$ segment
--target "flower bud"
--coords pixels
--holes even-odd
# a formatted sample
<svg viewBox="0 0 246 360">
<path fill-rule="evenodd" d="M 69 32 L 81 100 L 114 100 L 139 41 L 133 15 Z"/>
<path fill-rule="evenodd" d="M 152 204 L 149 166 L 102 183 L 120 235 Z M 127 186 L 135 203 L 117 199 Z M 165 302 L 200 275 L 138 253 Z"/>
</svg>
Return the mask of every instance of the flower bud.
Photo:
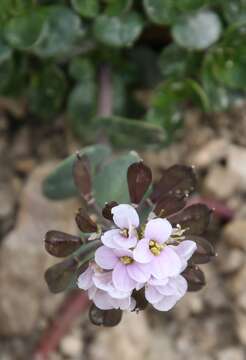
<svg viewBox="0 0 246 360">
<path fill-rule="evenodd" d="M 148 189 L 152 181 L 152 174 L 150 168 L 146 166 L 142 161 L 131 164 L 128 168 L 127 175 L 128 187 L 129 191 L 130 199 L 133 204 L 139 204 L 141 201 L 144 195 Z"/>
<path fill-rule="evenodd" d="M 110 202 L 105 204 L 104 208 L 102 210 L 102 214 L 107 220 L 111 220 L 111 221 L 113 220 L 113 216 L 111 212 L 112 208 L 118 205 L 118 203 L 114 201 L 112 201 Z"/>
<path fill-rule="evenodd" d="M 89 163 L 88 159 L 86 155 L 81 155 L 78 151 L 73 167 L 73 176 L 74 182 L 80 194 L 87 202 L 91 199 L 92 195 L 92 184 L 90 172 L 89 168 Z"/>
<path fill-rule="evenodd" d="M 185 200 L 186 199 L 177 197 L 174 195 L 166 195 L 158 201 L 154 210 L 155 214 L 159 217 L 165 217 L 165 218 L 183 209 L 185 205 Z"/>
<path fill-rule="evenodd" d="M 211 262 L 211 258 L 215 256 L 215 251 L 213 245 L 207 240 L 202 237 L 196 236 L 192 236 L 188 239 L 195 241 L 197 245 L 197 248 L 190 261 L 193 264 L 204 264 L 209 262 L 210 260 Z"/>
<path fill-rule="evenodd" d="M 59 257 L 65 257 L 70 255 L 75 251 L 82 245 L 82 241 L 80 237 L 71 235 L 60 231 L 51 230 L 46 233 L 45 238 L 45 247 L 48 253 L 54 256 Z"/>
<path fill-rule="evenodd" d="M 204 273 L 202 271 L 198 266 L 194 265 L 189 265 L 184 271 L 182 274 L 187 281 L 188 285 L 188 291 L 197 291 L 201 289 L 206 284 L 205 279 Z"/>
<path fill-rule="evenodd" d="M 77 213 L 75 219 L 77 225 L 79 229 L 83 232 L 87 233 L 96 232 L 97 230 L 97 225 L 89 216 L 85 208 L 80 208 Z"/>
<path fill-rule="evenodd" d="M 102 310 L 98 308 L 93 304 L 92 304 L 90 309 L 89 312 L 89 318 L 91 322 L 95 325 L 99 326 L 102 325 L 107 327 L 111 327 L 115 326 L 119 324 L 122 318 L 122 311 L 118 309 L 106 310 Z"/>
</svg>

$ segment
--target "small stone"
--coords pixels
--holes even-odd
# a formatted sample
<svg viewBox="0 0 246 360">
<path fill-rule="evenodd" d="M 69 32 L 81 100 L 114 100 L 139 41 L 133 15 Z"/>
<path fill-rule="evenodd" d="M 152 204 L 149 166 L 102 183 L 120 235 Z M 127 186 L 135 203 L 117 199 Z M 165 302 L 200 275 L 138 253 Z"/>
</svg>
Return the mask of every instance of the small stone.
<svg viewBox="0 0 246 360">
<path fill-rule="evenodd" d="M 244 191 L 246 190 L 246 165 L 245 167 L 246 161 L 246 151 L 245 147 L 242 147 L 234 145 L 230 145 L 228 152 L 228 159 L 227 164 L 228 168 L 235 178 L 237 177 L 240 183 L 240 189 Z"/>
<path fill-rule="evenodd" d="M 229 347 L 225 349 L 219 351 L 216 356 L 216 360 L 244 360 L 246 355 L 244 352 L 243 348 L 239 347 Z"/>
<path fill-rule="evenodd" d="M 68 357 L 72 359 L 78 359 L 82 357 L 83 346 L 82 335 L 79 331 L 74 332 L 74 333 L 63 338 L 60 345 L 60 349 L 63 354 Z"/>
<path fill-rule="evenodd" d="M 242 344 L 242 345 L 246 346 L 246 313 L 242 311 L 237 311 L 236 316 L 236 329 L 238 337 Z"/>
<path fill-rule="evenodd" d="M 151 342 L 152 338 L 150 329 L 148 326 L 144 313 L 140 312 L 139 314 L 133 313 L 124 313 L 123 319 L 119 325 L 113 328 L 99 328 L 96 333 L 94 341 L 89 350 L 89 358 L 99 360 L 114 360 L 118 359 L 123 360 L 141 360 L 146 358 L 146 354 L 150 351 L 152 345 Z"/>
<path fill-rule="evenodd" d="M 233 195 L 239 186 L 239 181 L 237 176 L 236 178 L 232 172 L 231 172 L 226 168 L 219 165 L 217 165 L 211 169 L 205 179 L 204 184 L 205 191 L 209 193 L 211 195 L 221 199 L 226 199 Z"/>
<path fill-rule="evenodd" d="M 246 295 L 245 281 L 246 277 L 246 264 L 245 264 L 240 271 L 235 274 L 232 278 L 228 279 L 227 286 L 228 290 L 233 296 L 236 301 L 238 307 L 242 305 L 243 305 L 242 309 L 244 309 L 246 308 L 246 304 L 244 303 L 242 304 L 243 299 L 245 299 Z"/>
<path fill-rule="evenodd" d="M 190 162 L 196 166 L 201 168 L 205 168 L 217 162 L 225 157 L 226 157 L 227 152 L 228 148 L 228 143 L 225 139 L 221 138 L 217 138 L 219 139 L 214 139 L 209 142 L 194 154 L 190 160 Z"/>
<path fill-rule="evenodd" d="M 235 272 L 239 270 L 243 265 L 245 261 L 245 256 L 243 252 L 239 249 L 229 247 L 224 243 L 222 241 L 219 247 L 217 247 L 217 253 L 220 255 L 216 258 L 216 262 L 218 265 L 219 269 L 222 274 L 230 274 Z"/>
<path fill-rule="evenodd" d="M 235 220 L 226 225 L 223 232 L 222 237 L 230 246 L 235 247 L 241 248 L 242 250 L 246 251 L 246 240 L 245 236 L 246 232 L 246 219 L 235 219 Z"/>
</svg>

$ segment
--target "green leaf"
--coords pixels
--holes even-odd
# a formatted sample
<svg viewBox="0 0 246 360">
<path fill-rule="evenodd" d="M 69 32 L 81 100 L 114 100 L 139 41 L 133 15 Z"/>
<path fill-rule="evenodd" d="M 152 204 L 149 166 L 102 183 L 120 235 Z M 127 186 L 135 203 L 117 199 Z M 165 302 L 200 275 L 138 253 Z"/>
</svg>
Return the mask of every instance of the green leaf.
<svg viewBox="0 0 246 360">
<path fill-rule="evenodd" d="M 179 47 L 174 43 L 164 48 L 160 55 L 159 60 L 159 66 L 163 75 L 166 77 L 183 78 L 190 74 L 194 74 L 198 68 L 200 64 L 200 54 L 193 52 L 187 51 Z"/>
<path fill-rule="evenodd" d="M 219 18 L 216 13 L 208 10 L 204 10 L 192 15 L 189 15 L 180 19 L 172 28 L 172 35 L 176 43 L 182 47 L 189 49 L 200 50 L 206 49 L 218 40 L 221 34 L 222 26 Z"/>
<path fill-rule="evenodd" d="M 97 87 L 95 82 L 91 81 L 83 81 L 85 82 L 78 83 L 70 93 L 68 101 L 68 105 L 67 109 L 69 117 L 69 122 L 71 127 L 74 134 L 82 140 L 88 142 L 93 141 L 95 137 L 94 129 L 91 128 L 92 124 L 91 119 L 95 116 L 97 103 Z"/>
<path fill-rule="evenodd" d="M 0 65 L 10 59 L 12 55 L 12 49 L 7 45 L 0 39 Z"/>
<path fill-rule="evenodd" d="M 40 11 L 30 11 L 24 15 L 12 18 L 6 25 L 4 31 L 4 35 L 7 42 L 14 48 L 22 50 L 29 49 L 34 46 L 34 45 L 39 39 L 42 33 L 45 20 L 45 13 L 42 8 Z"/>
<path fill-rule="evenodd" d="M 119 203 L 129 203 L 129 198 L 127 180 L 127 169 L 131 164 L 140 160 L 139 155 L 135 152 L 132 151 L 127 154 L 120 157 L 114 160 L 109 164 L 104 166 L 104 167 L 97 175 L 94 180 L 94 189 L 95 197 L 100 207 L 104 207 L 106 201 L 107 202 L 113 200 Z"/>
<path fill-rule="evenodd" d="M 95 69 L 92 63 L 87 59 L 80 57 L 76 57 L 71 60 L 69 67 L 69 73 L 72 78 L 77 81 L 86 82 L 94 81 L 95 79 Z"/>
<path fill-rule="evenodd" d="M 47 13 L 41 35 L 33 50 L 35 54 L 45 58 L 48 57 L 64 57 L 66 56 L 71 57 L 75 48 L 83 38 L 84 34 L 80 18 L 73 11 L 68 8 L 64 6 L 51 6 L 47 8 Z"/>
<path fill-rule="evenodd" d="M 72 171 L 73 165 L 75 158 L 75 153 L 67 158 L 59 165 L 54 170 L 43 182 L 43 192 L 45 196 L 51 199 L 58 200 L 68 198 L 77 194 L 77 191 L 73 180 Z M 88 156 L 91 166 L 92 176 L 94 176 L 97 171 L 99 166 L 110 156 L 111 152 L 110 148 L 105 145 L 96 145 L 92 146 L 86 147 L 80 151 L 81 155 L 85 154 Z"/>
<path fill-rule="evenodd" d="M 88 18 L 92 18 L 96 17 L 99 13 L 99 0 L 71 0 L 72 7 L 73 7 L 76 12 L 77 12 L 82 16 Z"/>
<path fill-rule="evenodd" d="M 126 12 L 132 7 L 133 1 L 134 0 L 107 0 L 107 6 L 105 10 L 105 13 L 109 16 L 118 16 Z"/>
<path fill-rule="evenodd" d="M 228 87 L 233 89 L 237 89 L 246 90 L 246 59 L 245 54 L 240 51 L 241 49 L 231 47 L 224 49 L 220 48 L 215 52 L 213 53 L 213 57 L 212 70 L 215 78 L 221 83 Z"/>
<path fill-rule="evenodd" d="M 226 19 L 229 23 L 240 22 L 238 21 L 246 20 L 246 1 L 244 0 L 231 0 L 227 1 L 221 1 L 221 5 L 223 10 L 224 15 Z"/>
<path fill-rule="evenodd" d="M 203 106 L 206 111 L 208 108 L 208 100 L 206 94 L 201 87 L 195 80 L 189 79 L 185 79 L 182 81 L 168 81 L 158 87 L 153 96 L 151 106 L 147 114 L 147 120 L 152 123 L 162 126 L 166 133 L 166 142 L 169 143 L 173 138 L 176 132 L 182 125 L 185 105 L 189 101 L 193 101 Z"/>
<path fill-rule="evenodd" d="M 39 117 L 46 119 L 54 116 L 61 108 L 62 104 L 64 100 L 66 88 L 66 80 L 64 74 L 56 65 L 51 65 L 44 68 L 32 75 L 31 82 L 27 94 L 29 107 L 31 112 Z"/>
<path fill-rule="evenodd" d="M 151 21 L 158 24 L 170 24 L 176 21 L 182 13 L 197 9 L 204 5 L 208 1 L 202 0 L 147 0 L 143 0 L 144 7 L 147 14 Z"/>
<path fill-rule="evenodd" d="M 130 119 L 114 116 L 110 117 L 102 117 L 95 119 L 97 128 L 102 129 L 102 132 L 107 134 L 111 143 L 118 147 L 131 147 L 138 148 L 150 146 L 157 146 L 163 143 L 165 139 L 165 135 L 162 128 L 159 126 L 152 124 L 139 120 Z"/>
<path fill-rule="evenodd" d="M 123 15 L 119 17 L 114 16 L 112 17 L 106 15 L 102 15 L 96 18 L 94 25 L 94 34 L 97 40 L 102 43 L 113 47 L 130 47 L 139 36 L 142 30 L 143 26 L 143 21 L 141 17 L 136 12 L 132 12 Z"/>
</svg>

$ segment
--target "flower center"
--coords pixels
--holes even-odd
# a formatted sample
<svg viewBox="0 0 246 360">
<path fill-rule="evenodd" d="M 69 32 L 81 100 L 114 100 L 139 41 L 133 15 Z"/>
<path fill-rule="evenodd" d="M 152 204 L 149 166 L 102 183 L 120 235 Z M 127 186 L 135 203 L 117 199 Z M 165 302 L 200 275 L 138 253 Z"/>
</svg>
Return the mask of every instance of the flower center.
<svg viewBox="0 0 246 360">
<path fill-rule="evenodd" d="M 157 256 L 160 255 L 160 254 L 164 247 L 164 245 L 160 244 L 154 240 L 150 240 L 149 244 L 149 248 L 153 255 Z"/>
<path fill-rule="evenodd" d="M 132 258 L 128 256 L 124 256 L 120 257 L 120 260 L 123 264 L 128 265 L 132 263 L 133 263 L 133 258 Z"/>
<path fill-rule="evenodd" d="M 129 231 L 126 227 L 124 230 L 123 228 L 120 232 L 120 233 L 123 237 L 128 238 L 129 236 Z"/>
</svg>

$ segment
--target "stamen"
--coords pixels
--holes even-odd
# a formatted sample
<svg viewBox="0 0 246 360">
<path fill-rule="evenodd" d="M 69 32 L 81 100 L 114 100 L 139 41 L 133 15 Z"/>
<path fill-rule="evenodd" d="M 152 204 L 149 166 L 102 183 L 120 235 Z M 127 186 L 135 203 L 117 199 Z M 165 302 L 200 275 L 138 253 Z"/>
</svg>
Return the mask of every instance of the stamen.
<svg viewBox="0 0 246 360">
<path fill-rule="evenodd" d="M 129 236 L 129 230 L 125 228 L 126 229 L 122 229 L 120 232 L 120 233 L 123 237 L 128 238 Z"/>
<path fill-rule="evenodd" d="M 152 253 L 156 256 L 160 255 L 161 251 L 164 249 L 164 245 L 162 244 L 160 244 L 154 240 L 150 240 L 149 244 L 149 248 Z"/>
<path fill-rule="evenodd" d="M 123 264 L 128 265 L 132 263 L 133 263 L 134 260 L 132 260 L 134 259 L 128 256 L 123 256 L 119 258 L 121 259 L 120 260 Z"/>
</svg>

